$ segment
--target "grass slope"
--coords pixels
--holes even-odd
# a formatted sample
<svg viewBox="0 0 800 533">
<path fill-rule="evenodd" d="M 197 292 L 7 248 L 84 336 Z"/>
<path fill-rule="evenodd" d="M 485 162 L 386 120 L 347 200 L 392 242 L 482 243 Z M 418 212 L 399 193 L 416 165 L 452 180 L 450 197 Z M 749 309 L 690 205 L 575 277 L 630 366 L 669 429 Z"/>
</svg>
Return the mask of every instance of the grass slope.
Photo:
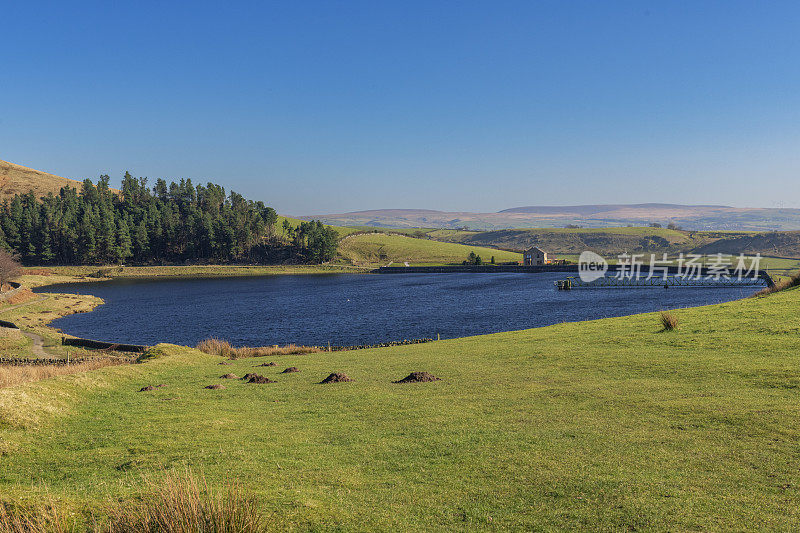
<svg viewBox="0 0 800 533">
<path fill-rule="evenodd" d="M 660 228 L 631 227 L 627 228 L 588 229 L 584 228 L 569 229 L 565 228 L 543 229 L 518 229 L 477 232 L 450 230 L 440 230 L 429 233 L 432 238 L 448 242 L 456 242 L 468 245 L 496 246 L 508 249 L 522 250 L 537 246 L 551 253 L 564 254 L 578 254 L 585 250 L 592 250 L 603 255 L 616 255 L 623 252 L 645 251 L 670 251 L 697 246 L 693 244 L 694 238 L 683 232 Z M 705 237 L 701 242 L 706 243 Z"/>
<path fill-rule="evenodd" d="M 771 256 L 800 259 L 800 231 L 758 233 L 754 232 L 713 231 L 680 231 L 663 228 L 637 227 L 619 228 L 545 228 L 515 229 L 479 232 L 447 229 L 431 230 L 426 233 L 432 239 L 465 244 L 495 246 L 521 250 L 535 245 L 560 256 L 577 254 L 584 250 L 592 250 L 603 255 L 617 255 L 623 252 L 633 253 L 652 252 L 713 254 L 720 253 Z"/>
<path fill-rule="evenodd" d="M 384 265 L 390 262 L 399 263 L 407 262 L 411 264 L 428 263 L 460 263 L 467 258 L 470 252 L 474 252 L 482 257 L 487 263 L 493 255 L 497 262 L 514 261 L 520 261 L 523 257 L 517 253 L 477 246 L 466 246 L 459 244 L 410 237 L 403 235 L 379 233 L 358 234 L 344 239 L 339 244 L 339 255 L 354 264 L 380 264 Z"/>
<path fill-rule="evenodd" d="M 37 197 L 44 196 L 51 192 L 57 194 L 62 187 L 69 186 L 80 190 L 81 182 L 47 173 L 5 161 L 0 160 L 0 202 L 7 199 L 11 199 L 15 194 L 24 194 L 33 190 Z"/>
<path fill-rule="evenodd" d="M 276 528 L 305 530 L 584 529 L 646 530 L 797 529 L 800 525 L 800 474 L 798 463 L 800 369 L 797 364 L 800 324 L 787 318 L 800 314 L 800 292 L 791 289 L 772 296 L 677 312 L 679 330 L 661 333 L 656 313 L 386 349 L 280 357 L 276 368 L 254 368 L 263 359 L 244 359 L 219 367 L 220 358 L 169 345 L 159 346 L 160 357 L 139 365 L 109 368 L 0 390 L 0 491 L 5 499 L 38 499 L 47 492 L 69 508 L 101 508 L 109 498 L 129 498 L 141 491 L 140 475 L 187 464 L 216 483 L 235 478 L 260 497 Z M 220 374 L 260 371 L 278 383 L 255 386 L 218 378 Z M 392 385 L 412 370 L 427 370 L 444 379 L 432 384 Z M 345 371 L 355 382 L 331 385 L 314 384 L 332 371 Z M 137 392 L 144 384 L 167 384 L 152 392 Z M 211 383 L 225 383 L 226 390 L 203 390 Z M 299 366 L 300 373 L 278 374 L 287 366 Z"/>
</svg>

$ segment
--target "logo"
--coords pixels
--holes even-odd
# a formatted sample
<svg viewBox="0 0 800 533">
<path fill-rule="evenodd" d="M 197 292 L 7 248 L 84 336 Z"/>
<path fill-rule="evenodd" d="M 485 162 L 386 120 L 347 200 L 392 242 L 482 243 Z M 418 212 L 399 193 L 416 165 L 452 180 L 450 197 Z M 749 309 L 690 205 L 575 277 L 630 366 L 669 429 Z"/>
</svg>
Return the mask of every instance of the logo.
<svg viewBox="0 0 800 533">
<path fill-rule="evenodd" d="M 604 277 L 608 269 L 608 264 L 602 256 L 590 251 L 585 251 L 580 254 L 579 261 L 579 275 L 581 280 L 586 283 L 592 282 L 600 278 Z"/>
</svg>

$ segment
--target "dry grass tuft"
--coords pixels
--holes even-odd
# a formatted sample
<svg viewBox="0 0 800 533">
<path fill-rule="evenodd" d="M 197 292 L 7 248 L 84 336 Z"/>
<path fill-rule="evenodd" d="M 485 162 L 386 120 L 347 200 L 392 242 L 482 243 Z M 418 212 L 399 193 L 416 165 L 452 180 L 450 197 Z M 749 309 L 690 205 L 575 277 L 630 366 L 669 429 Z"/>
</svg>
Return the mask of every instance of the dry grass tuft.
<svg viewBox="0 0 800 533">
<path fill-rule="evenodd" d="M 43 505 L 32 508 L 24 508 L 11 506 L 0 502 L 0 530 L 4 533 L 65 533 L 77 530 L 70 525 L 65 514 L 60 513 L 57 507 L 53 505 Z"/>
<path fill-rule="evenodd" d="M 291 344 L 285 346 L 243 347 L 237 348 L 233 347 L 226 341 L 214 338 L 209 338 L 197 344 L 196 348 L 201 351 L 208 354 L 217 355 L 234 359 L 249 357 L 256 357 L 280 355 L 287 355 L 317 353 L 323 351 L 320 347 L 302 346 Z"/>
<path fill-rule="evenodd" d="M 11 305 L 25 302 L 32 299 L 37 297 L 30 289 L 24 288 L 19 291 L 2 302 L 5 305 Z"/>
<path fill-rule="evenodd" d="M 679 321 L 677 317 L 670 311 L 662 311 L 660 314 L 660 322 L 663 327 L 663 331 L 671 331 L 677 329 Z"/>
<path fill-rule="evenodd" d="M 198 477 L 188 471 L 183 476 L 172 472 L 162 479 L 146 481 L 153 491 L 139 502 L 124 504 L 114 509 L 107 529 L 108 533 L 212 533 L 262 532 L 266 530 L 266 523 L 255 498 L 245 495 L 237 484 L 230 484 L 220 493 L 214 492 L 202 476 Z"/>
<path fill-rule="evenodd" d="M 782 281 L 770 287 L 765 288 L 757 292 L 754 296 L 763 296 L 777 292 L 794 287 L 800 285 L 800 271 L 789 278 Z"/>
<path fill-rule="evenodd" d="M 50 378 L 56 376 L 79 373 L 114 365 L 125 364 L 128 362 L 121 359 L 105 359 L 105 358 L 69 365 L 4 365 L 0 366 L 0 388 L 18 385 L 24 383 L 32 382 Z"/>
<path fill-rule="evenodd" d="M 259 509 L 257 499 L 244 494 L 237 484 L 229 484 L 219 493 L 212 490 L 203 476 L 198 477 L 188 471 L 183 476 L 172 472 L 159 479 L 143 479 L 148 491 L 140 500 L 130 500 L 111 506 L 107 517 L 69 515 L 52 503 L 25 507 L 0 502 L 0 531 L 4 533 L 64 533 L 82 531 L 114 533 L 260 533 L 267 530 L 267 523 Z"/>
<path fill-rule="evenodd" d="M 215 338 L 210 338 L 200 342 L 196 345 L 196 349 L 208 354 L 209 354 L 233 358 L 234 348 L 226 341 Z"/>
</svg>

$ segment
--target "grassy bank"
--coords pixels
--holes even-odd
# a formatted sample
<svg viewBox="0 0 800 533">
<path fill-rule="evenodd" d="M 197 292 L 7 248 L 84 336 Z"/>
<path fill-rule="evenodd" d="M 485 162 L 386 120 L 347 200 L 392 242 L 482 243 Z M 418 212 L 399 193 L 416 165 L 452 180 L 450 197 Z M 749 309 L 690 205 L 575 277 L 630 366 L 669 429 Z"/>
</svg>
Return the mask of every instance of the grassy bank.
<svg viewBox="0 0 800 533">
<path fill-rule="evenodd" d="M 242 359 L 220 367 L 221 358 L 192 349 L 161 345 L 152 360 L 139 365 L 115 367 L 0 390 L 0 491 L 5 499 L 38 499 L 47 493 L 70 509 L 101 509 L 107 502 L 141 493 L 140 474 L 160 475 L 164 468 L 190 466 L 215 484 L 234 477 L 259 499 L 273 524 L 282 529 L 348 530 L 547 529 L 551 528 L 654 530 L 795 529 L 800 525 L 800 474 L 797 463 L 800 328 L 788 318 L 800 314 L 800 291 L 793 289 L 767 297 L 675 312 L 679 328 L 664 333 L 657 313 L 385 349 L 275 357 L 276 367 L 256 368 L 261 359 Z M 258 386 L 218 377 L 226 373 L 258 372 L 277 382 Z M 392 384 L 413 370 L 426 370 L 443 379 L 436 383 Z M 355 381 L 329 385 L 315 384 L 334 370 L 345 372 Z M 150 392 L 137 392 L 147 384 L 166 384 Z M 300 373 L 280 374 L 288 366 L 298 366 Z M 224 390 L 203 389 L 218 382 Z"/>
<path fill-rule="evenodd" d="M 522 261 L 522 254 L 478 246 L 472 246 L 411 237 L 397 234 L 370 233 L 352 236 L 342 240 L 339 246 L 339 255 L 345 260 L 354 264 L 371 265 L 385 265 L 391 262 L 402 264 L 406 262 L 417 264 L 460 264 L 472 252 L 480 255 L 483 261 L 488 263 L 493 255 L 497 262 Z"/>
<path fill-rule="evenodd" d="M 71 266 L 33 267 L 24 269 L 23 283 L 33 287 L 57 283 L 96 281 L 107 279 L 120 279 L 209 278 L 295 274 L 354 273 L 366 272 L 370 269 L 344 265 L 188 265 L 166 266 Z"/>
</svg>

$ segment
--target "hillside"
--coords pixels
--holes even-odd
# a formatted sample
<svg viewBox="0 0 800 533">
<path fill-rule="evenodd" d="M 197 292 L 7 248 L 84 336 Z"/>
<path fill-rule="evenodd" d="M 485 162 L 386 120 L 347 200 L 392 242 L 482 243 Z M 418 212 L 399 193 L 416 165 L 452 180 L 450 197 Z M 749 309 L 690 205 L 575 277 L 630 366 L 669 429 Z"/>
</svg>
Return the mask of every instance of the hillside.
<svg viewBox="0 0 800 533">
<path fill-rule="evenodd" d="M 572 229 L 557 228 L 549 229 L 514 229 L 482 232 L 440 229 L 427 232 L 427 236 L 432 239 L 468 245 L 496 247 L 514 250 L 524 250 L 534 245 L 554 254 L 573 255 L 588 249 L 606 256 L 613 256 L 623 253 L 654 253 L 739 254 L 794 258 L 800 258 L 800 232 L 731 232 L 711 231 L 701 232 L 672 230 L 661 228 L 638 227 L 591 229 L 582 228 Z"/>
<path fill-rule="evenodd" d="M 221 491 L 230 480 L 257 498 L 270 530 L 499 530 L 716 531 L 750 529 L 791 531 L 800 528 L 800 474 L 797 468 L 798 327 L 786 318 L 800 314 L 797 289 L 770 296 L 675 312 L 681 326 L 674 332 L 661 332 L 657 313 L 399 347 L 275 357 L 278 367 L 253 369 L 270 358 L 243 358 L 221 367 L 222 358 L 175 346 L 161 345 L 152 352 L 161 356 L 141 364 L 119 366 L 0 389 L 0 447 L 3 469 L 0 491 L 7 502 L 52 502 L 64 508 L 63 516 L 76 517 L 89 510 L 102 513 L 113 502 L 135 501 L 155 485 L 141 482 L 142 475 L 160 479 L 168 468 L 203 473 L 213 489 Z M 219 378 L 222 373 L 243 374 L 256 371 L 277 381 L 266 386 Z M 425 370 L 442 379 L 436 383 L 393 384 L 413 370 Z M 345 372 L 354 382 L 317 385 L 330 372 Z M 281 369 L 295 365 L 302 372 L 281 375 Z M 226 389 L 209 391 L 202 387 L 222 383 Z M 166 386 L 138 393 L 147 384 Z"/>
<path fill-rule="evenodd" d="M 427 234 L 432 238 L 448 242 L 455 242 L 472 246 L 488 246 L 519 250 L 537 246 L 548 252 L 558 254 L 578 254 L 585 250 L 592 250 L 603 255 L 615 255 L 625 252 L 656 252 L 661 251 L 666 252 L 693 247 L 697 241 L 703 243 L 708 242 L 705 238 L 690 237 L 688 233 L 669 229 L 636 227 L 632 228 L 586 229 L 514 229 L 483 232 L 471 232 L 447 230 L 434 231 Z"/>
<path fill-rule="evenodd" d="M 570 206 L 530 206 L 507 209 L 497 212 L 452 212 L 416 209 L 391 209 L 362 211 L 301 217 L 305 219 L 320 219 L 329 224 L 397 228 L 431 227 L 452 229 L 491 230 L 532 227 L 543 228 L 562 228 L 570 224 L 592 228 L 601 228 L 633 226 L 646 226 L 653 221 L 666 226 L 669 222 L 690 230 L 762 231 L 785 230 L 800 230 L 800 209 L 770 208 L 747 208 L 707 205 L 649 204 L 584 205 Z"/>
<path fill-rule="evenodd" d="M 379 233 L 368 233 L 349 236 L 340 241 L 338 254 L 345 260 L 355 265 L 385 265 L 391 262 L 416 264 L 425 263 L 461 263 L 472 252 L 479 254 L 486 263 L 493 255 L 497 262 L 521 261 L 521 254 L 479 246 L 465 245 L 411 237 L 403 235 Z"/>
<path fill-rule="evenodd" d="M 57 194 L 62 187 L 69 186 L 80 190 L 81 182 L 40 171 L 5 161 L 0 160 L 0 202 L 11 198 L 16 194 L 25 194 L 32 189 L 37 197 L 45 196 L 50 192 Z"/>
<path fill-rule="evenodd" d="M 699 253 L 710 254 L 720 253 L 729 254 L 745 253 L 751 255 L 758 253 L 762 255 L 770 255 L 795 258 L 800 258 L 800 232 L 768 232 L 735 236 L 717 240 L 706 245 L 698 247 L 695 251 Z"/>
</svg>

